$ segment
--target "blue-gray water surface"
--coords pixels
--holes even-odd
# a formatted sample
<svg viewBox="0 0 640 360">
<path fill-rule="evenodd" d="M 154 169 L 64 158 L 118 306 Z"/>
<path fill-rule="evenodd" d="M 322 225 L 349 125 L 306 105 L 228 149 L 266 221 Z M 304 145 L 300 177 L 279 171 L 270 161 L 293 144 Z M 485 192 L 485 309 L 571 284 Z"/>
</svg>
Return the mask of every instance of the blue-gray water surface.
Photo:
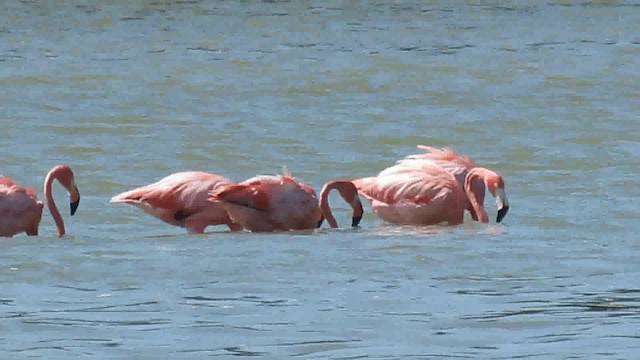
<svg viewBox="0 0 640 360">
<path fill-rule="evenodd" d="M 76 216 L 65 216 L 68 235 L 58 240 L 50 213 L 45 210 L 38 237 L 19 236 L 0 240 L 0 359 L 200 359 L 204 358 L 403 359 L 633 359 L 640 352 L 639 212 L 640 134 L 640 3 L 622 0 L 576 1 L 195 1 L 137 0 L 105 2 L 8 1 L 0 3 L 0 173 L 41 191 L 44 174 L 57 163 L 72 165 L 83 198 Z M 459 227 L 410 227 L 385 224 L 368 209 L 359 229 L 348 228 L 349 207 L 333 194 L 331 201 L 342 228 L 304 232 L 257 234 L 210 227 L 204 235 L 189 235 L 130 206 L 107 203 L 112 195 L 183 170 L 216 172 L 238 181 L 260 174 L 276 174 L 285 166 L 299 179 L 318 190 L 329 178 L 372 176 L 402 157 L 417 152 L 415 145 L 449 146 L 503 175 L 512 207 L 503 224 L 475 224 L 469 218 Z M 64 189 L 55 187 L 55 198 L 66 210 Z M 496 209 L 490 196 L 485 203 L 493 220 Z"/>
</svg>

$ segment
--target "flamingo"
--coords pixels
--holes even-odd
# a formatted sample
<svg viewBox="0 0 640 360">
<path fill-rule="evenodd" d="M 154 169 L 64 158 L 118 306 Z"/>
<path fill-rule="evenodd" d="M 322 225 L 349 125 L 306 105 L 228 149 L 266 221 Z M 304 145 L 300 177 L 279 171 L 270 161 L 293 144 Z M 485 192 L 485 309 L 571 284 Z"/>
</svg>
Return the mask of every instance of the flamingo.
<svg viewBox="0 0 640 360">
<path fill-rule="evenodd" d="M 465 207 L 465 193 L 452 174 L 436 165 L 425 162 L 415 162 L 411 163 L 399 163 L 380 172 L 377 176 L 355 179 L 351 181 L 356 187 L 360 195 L 364 196 L 369 202 L 375 213 L 384 220 L 391 223 L 410 225 L 434 225 L 444 223 L 451 225 L 458 225 L 462 223 Z"/>
<path fill-rule="evenodd" d="M 44 206 L 43 202 L 38 201 L 35 190 L 30 187 L 23 187 L 16 184 L 8 177 L 0 177 L 0 237 L 11 237 L 24 231 L 28 236 L 37 236 Z M 62 237 L 65 233 L 64 221 L 58 210 L 52 195 L 52 184 L 55 179 L 68 190 L 70 201 L 70 215 L 74 216 L 80 201 L 80 194 L 76 185 L 73 172 L 68 165 L 57 165 L 48 172 L 44 181 L 44 190 L 47 206 L 53 218 L 57 228 L 58 237 Z"/>
<path fill-rule="evenodd" d="M 484 223 L 488 222 L 488 216 L 483 206 L 485 195 L 485 186 L 496 199 L 497 213 L 496 222 L 501 222 L 507 214 L 509 207 L 509 202 L 506 193 L 504 181 L 500 175 L 493 171 L 483 167 L 477 167 L 475 163 L 468 157 L 459 155 L 449 148 L 439 148 L 422 145 L 417 145 L 418 148 L 425 151 L 425 153 L 408 156 L 397 162 L 401 164 L 407 164 L 414 161 L 427 162 L 441 167 L 453 175 L 466 192 L 470 191 L 476 196 L 467 198 L 466 204 L 466 208 L 470 213 L 473 219 Z"/>
<path fill-rule="evenodd" d="M 127 203 L 138 207 L 147 213 L 169 224 L 185 228 L 191 234 L 202 234 L 208 225 L 227 225 L 232 232 L 242 230 L 242 226 L 232 221 L 223 207 L 207 201 L 208 193 L 213 190 L 232 184 L 232 181 L 220 175 L 205 172 L 189 171 L 171 174 L 154 183 L 133 189 L 114 196 L 109 202 L 114 203 Z"/>
<path fill-rule="evenodd" d="M 240 224 L 246 229 L 255 232 L 264 232 L 298 230 L 312 229 L 320 227 L 325 218 L 331 227 L 337 227 L 337 223 L 331 213 L 328 203 L 328 196 L 331 190 L 336 189 L 340 194 L 353 208 L 352 226 L 357 226 L 362 217 L 362 205 L 355 187 L 350 181 L 332 181 L 325 184 L 321 192 L 319 201 L 313 188 L 308 185 L 297 181 L 285 171 L 282 175 L 270 176 L 266 175 L 254 177 L 240 183 L 227 185 L 214 190 L 210 194 L 209 200 L 215 204 L 220 204 L 234 221 Z"/>
</svg>

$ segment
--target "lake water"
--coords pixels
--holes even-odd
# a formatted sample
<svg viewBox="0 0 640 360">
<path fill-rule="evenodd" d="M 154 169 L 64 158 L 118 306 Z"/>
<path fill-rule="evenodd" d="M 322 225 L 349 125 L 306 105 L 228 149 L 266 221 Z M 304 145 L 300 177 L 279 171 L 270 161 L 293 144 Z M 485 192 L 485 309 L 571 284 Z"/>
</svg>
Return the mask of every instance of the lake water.
<svg viewBox="0 0 640 360">
<path fill-rule="evenodd" d="M 41 191 L 44 174 L 58 162 L 73 166 L 83 201 L 72 219 L 64 212 L 68 235 L 58 240 L 50 214 L 45 210 L 39 236 L 0 240 L 0 359 L 70 359 L 91 357 L 109 359 L 295 358 L 312 359 L 480 359 L 632 359 L 640 349 L 639 185 L 640 161 L 640 5 L 632 1 L 284 1 L 133 1 L 96 2 L 7 1 L 0 4 L 1 173 Z M 209 227 L 205 235 L 190 235 L 128 206 L 107 203 L 112 195 L 182 170 L 208 170 L 239 181 L 258 174 L 277 174 L 284 165 L 299 179 L 318 189 L 330 178 L 371 176 L 405 155 L 416 153 L 415 144 L 448 146 L 503 175 L 512 207 L 503 224 L 480 225 L 467 220 L 462 226 L 417 228 L 387 225 L 368 211 L 359 229 L 349 229 L 349 210 L 336 194 L 331 199 L 342 228 L 298 233 L 231 233 L 221 227 Z M 66 210 L 66 193 L 57 185 L 54 196 Z M 490 196 L 485 203 L 493 220 L 496 209 Z"/>
</svg>

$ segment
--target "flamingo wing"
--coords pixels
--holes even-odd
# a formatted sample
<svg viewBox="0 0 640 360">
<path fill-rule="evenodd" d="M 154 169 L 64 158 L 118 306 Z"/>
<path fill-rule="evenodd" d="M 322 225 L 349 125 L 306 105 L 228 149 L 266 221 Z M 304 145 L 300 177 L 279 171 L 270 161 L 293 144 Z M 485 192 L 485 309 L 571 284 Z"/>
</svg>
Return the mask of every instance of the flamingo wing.
<svg viewBox="0 0 640 360">
<path fill-rule="evenodd" d="M 367 178 L 355 180 L 354 183 L 360 193 L 368 199 L 372 199 L 389 204 L 402 202 L 413 203 L 417 205 L 426 205 L 435 199 L 442 197 L 440 193 L 444 190 L 450 190 L 452 186 L 450 177 L 445 174 L 440 174 L 437 176 L 428 176 L 418 171 L 406 171 L 393 174 L 387 173 L 377 177 Z"/>
<path fill-rule="evenodd" d="M 10 187 L 15 185 L 15 183 L 8 177 L 4 176 L 0 176 L 0 185 L 5 185 L 3 186 Z"/>
<path fill-rule="evenodd" d="M 244 207 L 258 211 L 268 211 L 270 207 L 270 199 L 271 187 L 263 181 L 259 180 L 251 180 L 242 183 L 226 185 L 215 190 L 210 193 L 210 201 L 220 201 L 239 206 Z"/>
<path fill-rule="evenodd" d="M 318 222 L 321 217 L 319 203 L 314 191 L 307 185 L 297 182 L 288 175 L 281 176 L 258 176 L 237 184 L 228 185 L 217 190 L 212 191 L 209 200 L 223 205 L 234 222 L 241 224 L 245 228 L 252 231 L 279 231 L 308 229 L 317 227 Z"/>
<path fill-rule="evenodd" d="M 424 145 L 417 145 L 417 149 L 418 148 L 426 152 L 421 154 L 415 155 L 411 155 L 407 158 L 416 158 L 429 159 L 433 160 L 440 161 L 452 162 L 465 167 L 469 169 L 476 167 L 476 164 L 469 157 L 460 155 L 456 153 L 450 148 L 446 147 L 444 148 L 440 148 L 432 147 Z"/>
<path fill-rule="evenodd" d="M 384 220 L 394 223 L 417 224 L 436 224 L 442 222 L 448 222 L 452 224 L 460 223 L 462 219 L 463 206 L 461 189 L 453 176 L 437 166 L 421 163 L 396 165 L 382 171 L 378 176 L 353 180 L 359 193 L 369 201 L 374 211 Z"/>
</svg>

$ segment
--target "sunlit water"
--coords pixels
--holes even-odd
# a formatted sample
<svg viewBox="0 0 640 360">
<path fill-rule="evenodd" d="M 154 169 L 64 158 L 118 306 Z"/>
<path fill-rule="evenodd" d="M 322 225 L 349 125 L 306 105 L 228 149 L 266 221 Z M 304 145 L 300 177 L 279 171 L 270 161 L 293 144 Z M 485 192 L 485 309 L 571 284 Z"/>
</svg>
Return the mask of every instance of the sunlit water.
<svg viewBox="0 0 640 360">
<path fill-rule="evenodd" d="M 18 236 L 0 241 L 0 359 L 134 358 L 139 359 L 192 359 L 245 356 L 269 359 L 443 358 L 632 359 L 640 349 L 640 297 L 638 260 L 640 143 L 640 32 L 640 5 L 622 1 L 532 1 L 400 2 L 116 1 L 112 4 L 11 1 L 0 4 L 1 172 L 40 191 L 45 172 L 58 162 L 73 165 L 83 198 L 76 216 L 66 218 L 68 236 L 57 240 L 50 214 L 45 210 L 39 237 Z M 329 178 L 373 175 L 402 156 L 417 152 L 415 144 L 447 145 L 504 175 L 512 207 L 503 224 L 418 228 L 387 225 L 368 212 L 359 229 L 347 229 L 349 211 L 337 196 L 331 198 L 342 229 L 278 234 L 230 233 L 222 227 L 210 227 L 205 235 L 189 235 L 127 206 L 107 203 L 112 195 L 178 171 L 193 169 L 220 173 L 235 180 L 279 172 L 283 166 L 318 190 Z M 66 210 L 64 190 L 56 188 L 55 197 Z M 489 197 L 485 203 L 493 220 L 496 208 Z"/>
</svg>

